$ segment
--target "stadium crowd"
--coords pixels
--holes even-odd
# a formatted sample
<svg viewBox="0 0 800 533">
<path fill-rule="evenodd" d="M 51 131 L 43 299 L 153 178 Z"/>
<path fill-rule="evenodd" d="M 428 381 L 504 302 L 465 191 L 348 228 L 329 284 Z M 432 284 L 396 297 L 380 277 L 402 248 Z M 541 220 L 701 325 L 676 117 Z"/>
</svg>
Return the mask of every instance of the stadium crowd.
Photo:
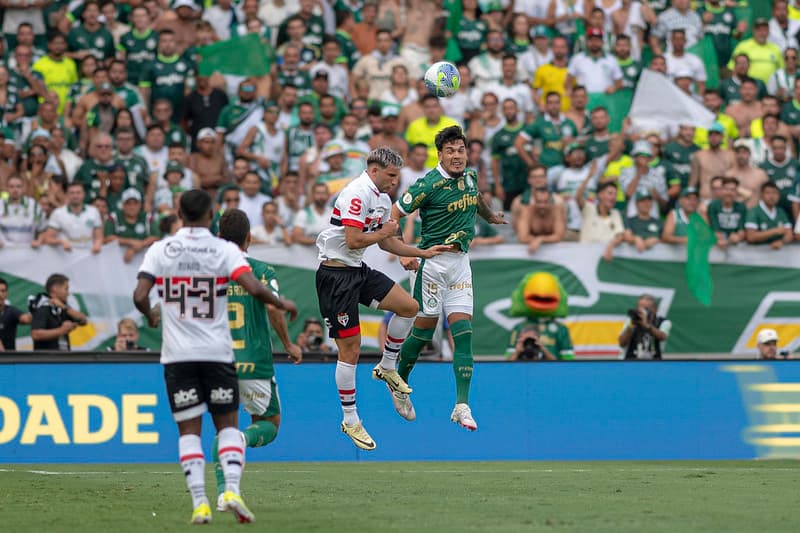
<svg viewBox="0 0 800 533">
<path fill-rule="evenodd" d="M 796 155 L 800 136 L 800 87 L 796 84 L 800 9 L 784 0 L 774 0 L 770 18 L 753 18 L 753 7 L 738 1 L 642 0 L 385 0 L 218 0 L 201 6 L 189 0 L 4 2 L 0 101 L 3 144 L 0 159 L 0 245 L 91 247 L 97 253 L 106 242 L 118 241 L 130 261 L 154 241 L 177 230 L 176 199 L 185 190 L 202 187 L 217 198 L 219 212 L 236 205 L 249 215 L 256 244 L 313 246 L 316 234 L 328 224 L 333 197 L 362 170 L 368 149 L 383 144 L 397 149 L 406 157 L 399 193 L 437 163 L 433 137 L 441 128 L 458 123 L 467 132 L 471 165 L 477 169 L 485 197 L 512 213 L 513 231 L 499 235 L 486 224 L 477 228 L 478 244 L 520 241 L 533 253 L 542 245 L 567 240 L 607 243 L 606 258 L 624 241 L 644 252 L 658 242 L 684 244 L 690 215 L 698 212 L 715 231 L 721 248 L 744 242 L 778 248 L 793 241 L 800 205 Z M 643 68 L 664 75 L 718 118 L 708 129 L 686 124 L 664 131 L 639 131 L 625 117 Z M 202 46 L 256 33 L 272 52 L 271 72 L 245 78 L 203 69 Z M 462 84 L 455 96 L 440 99 L 429 94 L 422 78 L 429 64 L 446 58 L 458 64 Z M 689 51 L 704 41 L 712 47 L 719 71 L 707 72 L 708 62 Z M 407 224 L 407 238 L 414 239 L 414 224 Z"/>
</svg>

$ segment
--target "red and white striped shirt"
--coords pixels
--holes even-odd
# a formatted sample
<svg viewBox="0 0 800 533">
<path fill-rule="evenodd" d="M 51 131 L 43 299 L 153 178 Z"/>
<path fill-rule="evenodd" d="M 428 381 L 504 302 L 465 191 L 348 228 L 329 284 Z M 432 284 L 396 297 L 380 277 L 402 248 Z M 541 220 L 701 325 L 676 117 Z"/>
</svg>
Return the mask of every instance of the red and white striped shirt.
<svg viewBox="0 0 800 533">
<path fill-rule="evenodd" d="M 235 281 L 242 273 L 251 271 L 245 255 L 236 245 L 213 236 L 207 228 L 186 227 L 179 230 L 176 235 L 157 242 L 150 247 L 139 270 L 139 277 L 146 277 L 154 281 L 161 301 L 162 335 L 161 364 L 195 361 L 208 362 L 233 362 L 234 358 L 228 320 L 227 305 L 227 288 L 229 281 Z"/>
<path fill-rule="evenodd" d="M 365 248 L 351 249 L 347 246 L 345 239 L 345 227 L 349 226 L 359 228 L 366 233 L 377 231 L 390 216 L 391 210 L 391 199 L 387 194 L 381 193 L 366 171 L 357 178 L 348 184 L 340 193 L 334 205 L 329 227 L 320 233 L 316 242 L 319 251 L 318 258 L 322 261 L 330 259 L 337 260 L 349 266 L 360 267 Z"/>
</svg>

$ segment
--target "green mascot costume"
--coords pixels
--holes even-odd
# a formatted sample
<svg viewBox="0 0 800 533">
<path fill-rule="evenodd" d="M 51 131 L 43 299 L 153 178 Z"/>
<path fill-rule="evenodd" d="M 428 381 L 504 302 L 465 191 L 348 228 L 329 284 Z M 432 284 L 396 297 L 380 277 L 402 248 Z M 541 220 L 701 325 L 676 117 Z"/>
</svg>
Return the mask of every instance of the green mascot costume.
<svg viewBox="0 0 800 533">
<path fill-rule="evenodd" d="M 516 325 L 512 331 L 506 355 L 510 360 L 535 360 L 539 359 L 556 360 L 566 360 L 574 358 L 573 346 L 568 328 L 556 319 L 566 317 L 568 312 L 568 296 L 557 277 L 547 272 L 533 272 L 524 277 L 512 294 L 512 302 L 510 312 L 511 317 L 524 317 L 523 321 Z"/>
</svg>

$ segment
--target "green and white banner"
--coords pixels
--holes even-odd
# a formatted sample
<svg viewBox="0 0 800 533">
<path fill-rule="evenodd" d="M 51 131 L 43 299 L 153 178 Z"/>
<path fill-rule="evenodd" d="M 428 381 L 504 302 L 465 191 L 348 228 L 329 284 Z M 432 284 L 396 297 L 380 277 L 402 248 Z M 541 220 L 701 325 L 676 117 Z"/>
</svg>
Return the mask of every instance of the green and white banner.
<svg viewBox="0 0 800 533">
<path fill-rule="evenodd" d="M 471 252 L 475 298 L 474 347 L 478 355 L 501 355 L 504 351 L 512 328 L 519 319 L 508 317 L 511 293 L 524 276 L 539 269 L 558 275 L 569 295 L 570 314 L 566 320 L 579 357 L 618 357 L 617 338 L 627 315 L 641 293 L 650 293 L 659 300 L 659 312 L 674 322 L 666 353 L 754 355 L 756 332 L 763 327 L 776 328 L 780 337 L 779 346 L 793 350 L 800 346 L 800 278 L 796 273 L 800 262 L 800 248 L 790 246 L 782 250 L 744 246 L 724 252 L 713 249 L 710 258 L 714 289 L 709 307 L 699 303 L 688 289 L 685 273 L 685 247 L 659 245 L 643 255 L 628 247 L 617 248 L 613 262 L 602 260 L 602 246 L 565 243 L 543 247 L 531 256 L 523 245 L 502 245 L 475 249 Z M 115 245 L 108 245 L 96 256 L 83 249 L 69 252 L 47 248 L 40 250 L 6 248 L 0 251 L 0 276 L 9 282 L 11 304 L 25 309 L 28 295 L 41 291 L 47 276 L 56 271 L 68 275 L 73 302 L 90 315 L 91 324 L 72 333 L 73 349 L 95 349 L 107 346 L 115 334 L 117 320 L 126 316 L 140 320 L 131 299 L 141 255 L 128 264 L 122 261 L 122 251 Z M 317 263 L 316 248 L 297 246 L 278 248 L 254 246 L 251 255 L 276 266 L 283 294 L 297 302 L 301 318 L 318 315 L 314 278 Z M 405 284 L 408 277 L 397 262 L 375 247 L 366 253 L 366 263 Z M 381 315 L 362 307 L 362 328 L 365 347 L 375 347 Z M 143 344 L 158 349 L 159 333 L 142 326 Z M 19 328 L 18 349 L 32 348 L 28 328 Z M 291 325 L 293 336 L 299 332 L 302 319 Z"/>
</svg>

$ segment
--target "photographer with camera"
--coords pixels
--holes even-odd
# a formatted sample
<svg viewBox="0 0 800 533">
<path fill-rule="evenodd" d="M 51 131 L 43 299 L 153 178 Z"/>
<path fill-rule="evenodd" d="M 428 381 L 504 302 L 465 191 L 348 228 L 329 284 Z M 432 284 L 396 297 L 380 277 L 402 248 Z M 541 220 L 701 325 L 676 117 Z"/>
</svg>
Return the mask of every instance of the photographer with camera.
<svg viewBox="0 0 800 533">
<path fill-rule="evenodd" d="M 130 318 L 123 318 L 118 323 L 118 331 L 115 340 L 114 345 L 108 348 L 109 351 L 148 351 L 147 347 L 138 346 L 139 336 L 139 331 L 136 322 Z"/>
<path fill-rule="evenodd" d="M 661 359 L 664 345 L 669 335 L 672 323 L 664 317 L 657 315 L 657 302 L 654 296 L 644 294 L 639 297 L 636 308 L 628 310 L 628 318 L 619 337 L 619 344 L 623 351 L 624 359 Z"/>
<path fill-rule="evenodd" d="M 509 361 L 543 361 L 570 360 L 574 358 L 573 345 L 568 328 L 554 318 L 538 318 L 528 317 L 512 329 L 509 345 L 506 350 L 506 356 Z"/>
<path fill-rule="evenodd" d="M 321 321 L 315 317 L 309 317 L 304 322 L 303 329 L 296 339 L 296 343 L 302 350 L 304 354 L 310 352 L 332 352 L 331 346 L 324 343 L 324 331 Z"/>
</svg>

